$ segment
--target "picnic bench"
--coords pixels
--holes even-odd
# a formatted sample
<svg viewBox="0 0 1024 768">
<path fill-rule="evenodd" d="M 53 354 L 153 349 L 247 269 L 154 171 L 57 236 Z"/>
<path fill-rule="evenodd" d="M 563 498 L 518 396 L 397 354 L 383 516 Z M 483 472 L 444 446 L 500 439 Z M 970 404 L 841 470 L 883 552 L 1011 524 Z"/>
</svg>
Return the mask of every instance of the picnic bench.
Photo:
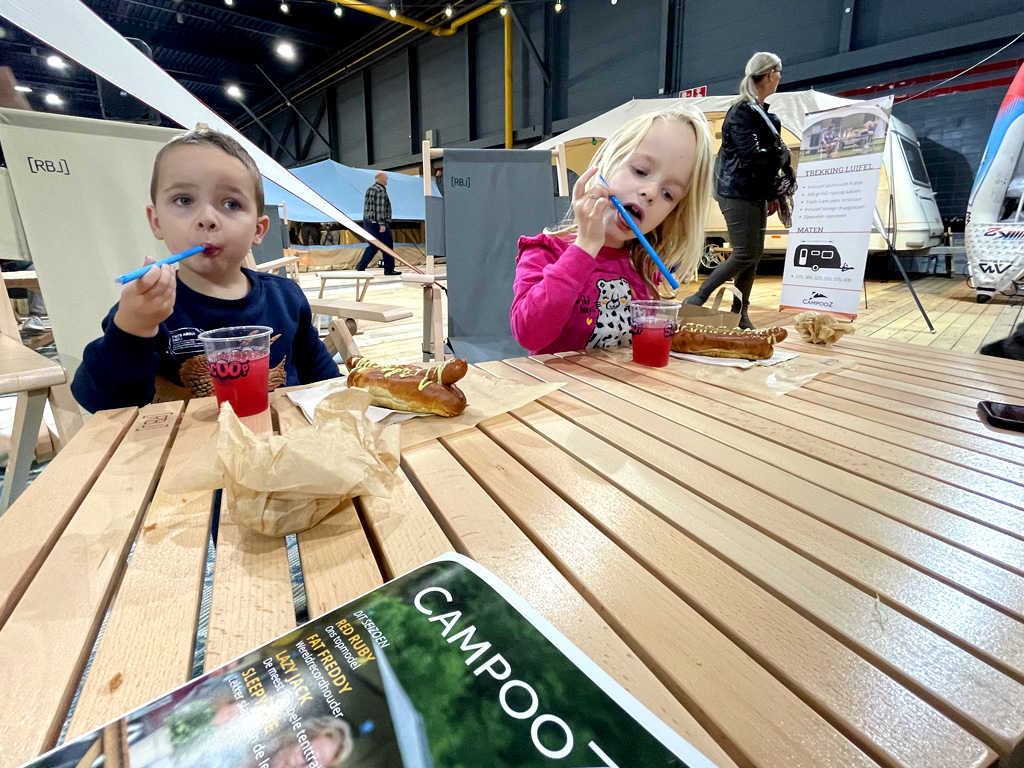
<svg viewBox="0 0 1024 768">
<path fill-rule="evenodd" d="M 297 255 L 291 255 L 252 265 L 253 269 L 260 272 L 276 273 L 279 269 L 284 268 L 288 277 L 296 282 L 300 280 L 298 265 L 301 257 Z"/>
<path fill-rule="evenodd" d="M 484 363 L 486 373 L 521 382 L 561 381 L 562 390 L 469 430 L 403 447 L 399 489 L 393 499 L 358 498 L 295 539 L 310 616 L 318 615 L 447 550 L 456 549 L 492 570 L 654 713 L 722 768 L 831 767 L 977 768 L 1021 765 L 1024 728 L 1024 434 L 991 429 L 975 415 L 980 398 L 1024 402 L 1024 364 L 849 336 L 831 350 L 787 339 L 786 350 L 841 360 L 849 365 L 770 401 L 694 378 L 692 363 L 672 359 L 664 370 L 633 365 L 627 349 Z M 216 438 L 216 405 L 204 399 L 97 413 L 0 520 L 0 541 L 17 543 L 0 560 L 0 655 L 18 662 L 17 704 L 0 711 L 0 768 L 16 765 L 54 745 L 105 615 L 107 621 L 70 722 L 71 739 L 185 682 L 192 673 L 214 492 L 178 494 L 167 485 L 198 447 Z M 285 539 L 263 537 L 236 526 L 222 504 L 203 666 L 207 671 L 295 627 L 296 612 Z M 280 391 L 272 396 L 272 411 L 245 420 L 254 430 L 289 432 L 307 424 Z"/>
<path fill-rule="evenodd" d="M 338 270 L 315 273 L 320 280 L 320 286 L 318 298 L 323 298 L 325 288 L 328 281 L 352 282 L 355 286 L 355 301 L 363 301 L 369 285 L 375 277 L 373 273 L 353 269 L 351 270 Z"/>
<path fill-rule="evenodd" d="M 360 301 L 352 301 L 328 298 L 310 299 L 310 306 L 314 316 L 325 316 L 329 318 L 340 318 L 346 324 L 349 333 L 354 335 L 357 331 L 357 320 L 385 323 L 394 322 L 412 317 L 412 311 L 400 306 Z M 327 348 L 332 351 L 330 342 Z"/>
</svg>

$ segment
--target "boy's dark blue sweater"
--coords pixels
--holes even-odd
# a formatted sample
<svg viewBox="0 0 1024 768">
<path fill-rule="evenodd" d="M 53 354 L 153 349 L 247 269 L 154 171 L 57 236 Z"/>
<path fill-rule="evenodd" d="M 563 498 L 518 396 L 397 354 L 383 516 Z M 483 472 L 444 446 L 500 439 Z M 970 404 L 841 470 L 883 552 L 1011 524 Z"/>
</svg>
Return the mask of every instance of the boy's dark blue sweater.
<svg viewBox="0 0 1024 768">
<path fill-rule="evenodd" d="M 270 361 L 273 380 L 283 368 L 287 386 L 339 377 L 339 370 L 313 327 L 309 303 L 299 287 L 289 279 L 242 269 L 252 285 L 249 295 L 237 300 L 216 299 L 194 291 L 178 280 L 175 307 L 170 317 L 160 325 L 158 334 L 151 338 L 138 337 L 120 330 L 113 321 L 118 305 L 112 308 L 102 323 L 103 336 L 88 345 L 73 381 L 72 392 L 79 403 L 89 411 L 149 404 L 155 392 L 154 376 L 159 375 L 182 386 L 181 367 L 186 361 L 204 351 L 198 336 L 201 331 L 236 325 L 265 325 L 273 328 Z"/>
</svg>

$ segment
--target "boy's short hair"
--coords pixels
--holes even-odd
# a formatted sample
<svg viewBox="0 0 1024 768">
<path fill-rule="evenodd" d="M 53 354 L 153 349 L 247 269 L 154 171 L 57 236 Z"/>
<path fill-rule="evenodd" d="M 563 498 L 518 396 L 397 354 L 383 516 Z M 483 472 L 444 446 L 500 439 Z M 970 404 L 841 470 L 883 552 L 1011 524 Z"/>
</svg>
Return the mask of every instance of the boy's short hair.
<svg viewBox="0 0 1024 768">
<path fill-rule="evenodd" d="M 160 149 L 154 162 L 150 188 L 151 202 L 155 205 L 160 165 L 165 154 L 173 149 L 184 146 L 207 147 L 218 149 L 242 162 L 253 181 L 257 216 L 263 215 L 264 205 L 264 191 L 261 173 L 250 155 L 236 140 L 225 134 L 211 129 L 200 129 L 190 131 L 175 137 Z"/>
</svg>

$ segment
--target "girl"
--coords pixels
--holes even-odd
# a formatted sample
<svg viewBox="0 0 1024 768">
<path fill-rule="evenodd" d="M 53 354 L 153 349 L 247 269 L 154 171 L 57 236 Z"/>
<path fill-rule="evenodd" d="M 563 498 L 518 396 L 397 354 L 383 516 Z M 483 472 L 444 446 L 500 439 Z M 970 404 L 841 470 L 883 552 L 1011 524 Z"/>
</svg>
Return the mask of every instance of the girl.
<svg viewBox="0 0 1024 768">
<path fill-rule="evenodd" d="M 710 135 L 705 115 L 693 107 L 684 105 L 641 115 L 627 122 L 606 140 L 574 187 L 572 209 L 561 226 L 533 237 L 521 237 L 510 317 L 513 336 L 534 355 L 631 343 L 629 300 L 657 298 L 660 273 L 608 198 L 615 194 L 668 267 L 687 279 L 693 273 L 703 245 L 705 220 L 710 194 L 712 156 Z M 596 177 L 599 173 L 607 180 L 607 188 Z"/>
</svg>

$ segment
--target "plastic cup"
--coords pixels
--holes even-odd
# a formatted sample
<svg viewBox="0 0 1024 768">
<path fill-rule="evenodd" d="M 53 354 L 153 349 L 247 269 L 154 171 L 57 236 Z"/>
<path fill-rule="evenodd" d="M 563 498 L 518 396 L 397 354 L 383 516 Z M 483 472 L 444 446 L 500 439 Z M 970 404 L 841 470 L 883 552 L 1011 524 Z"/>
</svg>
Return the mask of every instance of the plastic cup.
<svg viewBox="0 0 1024 768">
<path fill-rule="evenodd" d="M 252 416 L 268 409 L 269 357 L 270 339 L 272 328 L 265 326 L 236 326 L 207 331 L 200 334 L 198 338 L 203 344 L 218 406 L 228 401 L 238 417 Z"/>
<path fill-rule="evenodd" d="M 658 300 L 635 300 L 630 303 L 633 361 L 639 364 L 651 367 L 665 367 L 668 362 L 671 344 L 676 329 L 679 304 L 675 302 Z"/>
</svg>

